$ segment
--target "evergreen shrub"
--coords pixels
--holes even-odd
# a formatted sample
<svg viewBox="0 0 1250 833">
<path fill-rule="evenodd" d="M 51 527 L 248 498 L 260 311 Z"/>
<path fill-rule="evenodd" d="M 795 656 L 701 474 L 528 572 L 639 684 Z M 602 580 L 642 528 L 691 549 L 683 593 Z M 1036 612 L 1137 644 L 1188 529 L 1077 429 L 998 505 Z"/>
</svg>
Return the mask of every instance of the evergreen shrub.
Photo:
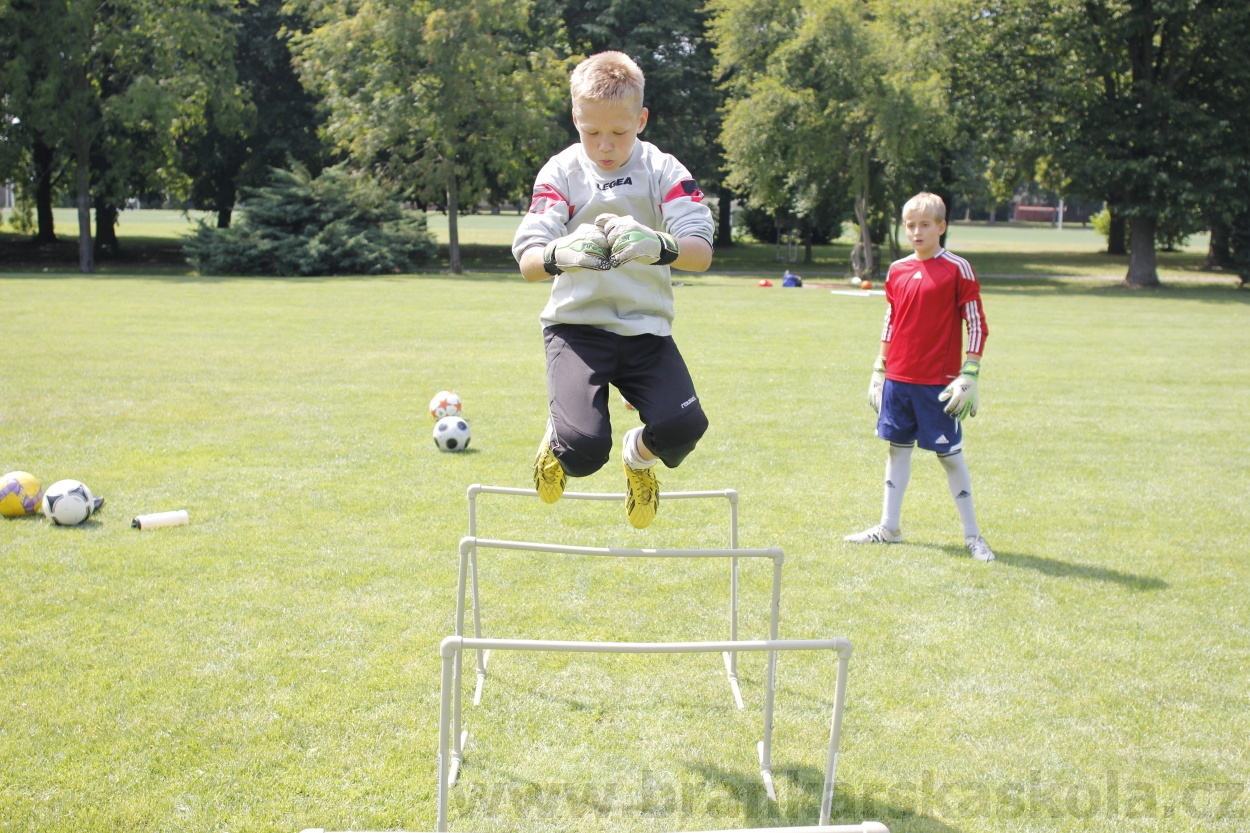
<svg viewBox="0 0 1250 833">
<path fill-rule="evenodd" d="M 239 218 L 230 228 L 216 229 L 202 221 L 183 249 L 192 267 L 204 275 L 306 276 L 401 273 L 433 260 L 438 247 L 426 227 L 424 213 L 403 209 L 398 198 L 369 177 L 338 164 L 313 178 L 304 167 L 297 165 L 290 170 L 272 169 L 268 185 L 243 190 Z"/>
</svg>

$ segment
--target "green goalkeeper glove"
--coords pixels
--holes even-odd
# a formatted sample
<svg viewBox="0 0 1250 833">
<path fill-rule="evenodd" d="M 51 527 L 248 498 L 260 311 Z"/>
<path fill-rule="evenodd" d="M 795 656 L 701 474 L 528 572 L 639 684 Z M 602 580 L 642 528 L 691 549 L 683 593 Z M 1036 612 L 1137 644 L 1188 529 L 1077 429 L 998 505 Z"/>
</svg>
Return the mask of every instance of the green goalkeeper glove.
<svg viewBox="0 0 1250 833">
<path fill-rule="evenodd" d="M 883 389 L 885 380 L 885 358 L 879 355 L 875 360 L 868 393 L 868 400 L 875 412 L 880 413 Z"/>
<path fill-rule="evenodd" d="M 674 238 L 665 232 L 656 231 L 640 223 L 627 215 L 601 214 L 596 219 L 596 224 L 602 228 L 606 234 L 611 252 L 611 264 L 614 268 L 633 260 L 648 265 L 667 265 L 676 260 L 679 254 L 679 248 Z"/>
<path fill-rule="evenodd" d="M 950 401 L 945 408 L 945 413 L 958 419 L 963 419 L 976 416 L 977 410 L 977 385 L 979 373 L 979 361 L 967 360 L 963 365 L 959 375 L 944 390 L 938 397 L 940 401 Z"/>
<path fill-rule="evenodd" d="M 600 227 L 588 223 L 579 225 L 572 233 L 552 241 L 543 248 L 543 260 L 545 271 L 553 276 L 563 273 L 587 269 L 599 271 L 605 271 L 610 268 L 609 255 L 610 248 L 607 237 Z"/>
</svg>

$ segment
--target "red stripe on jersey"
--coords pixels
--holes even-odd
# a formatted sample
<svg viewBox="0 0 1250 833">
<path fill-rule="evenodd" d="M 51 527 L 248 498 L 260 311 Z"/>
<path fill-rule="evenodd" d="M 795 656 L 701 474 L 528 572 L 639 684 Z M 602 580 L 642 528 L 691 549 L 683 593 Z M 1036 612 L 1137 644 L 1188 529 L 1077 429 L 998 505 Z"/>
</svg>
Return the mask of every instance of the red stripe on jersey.
<svg viewBox="0 0 1250 833">
<path fill-rule="evenodd" d="M 534 187 L 529 213 L 538 214 L 544 213 L 558 203 L 562 202 L 569 206 L 569 216 L 574 213 L 573 207 L 563 195 L 551 185 L 540 183 Z"/>
<path fill-rule="evenodd" d="M 704 195 L 699 189 L 695 180 L 693 178 L 683 180 L 671 189 L 665 196 L 662 202 L 666 203 L 682 197 L 690 197 L 695 203 L 702 202 Z"/>
</svg>

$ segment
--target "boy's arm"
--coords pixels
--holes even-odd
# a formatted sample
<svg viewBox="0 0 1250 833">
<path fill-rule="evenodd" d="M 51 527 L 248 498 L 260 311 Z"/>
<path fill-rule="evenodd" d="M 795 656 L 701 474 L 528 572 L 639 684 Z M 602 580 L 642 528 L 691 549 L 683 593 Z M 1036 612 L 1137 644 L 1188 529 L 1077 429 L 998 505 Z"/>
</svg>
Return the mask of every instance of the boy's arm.
<svg viewBox="0 0 1250 833">
<path fill-rule="evenodd" d="M 707 270 L 711 265 L 713 254 L 712 246 L 702 236 L 689 236 L 678 239 L 679 255 L 671 264 L 672 268 L 692 272 L 702 272 Z"/>
<path fill-rule="evenodd" d="M 520 271 L 525 280 L 529 282 L 536 282 L 552 278 L 553 276 L 547 273 L 544 263 L 543 246 L 533 246 L 522 253 L 519 262 Z"/>
</svg>

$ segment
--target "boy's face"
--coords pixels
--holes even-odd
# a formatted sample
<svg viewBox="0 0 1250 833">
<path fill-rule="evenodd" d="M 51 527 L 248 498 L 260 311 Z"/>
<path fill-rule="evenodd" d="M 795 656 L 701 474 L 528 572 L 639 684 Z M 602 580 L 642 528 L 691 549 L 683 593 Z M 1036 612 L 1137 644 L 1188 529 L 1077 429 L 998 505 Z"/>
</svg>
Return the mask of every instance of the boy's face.
<svg viewBox="0 0 1250 833">
<path fill-rule="evenodd" d="M 946 231 L 947 225 L 945 221 L 936 219 L 928 214 L 913 211 L 908 213 L 904 217 L 904 228 L 909 242 L 920 259 L 927 259 L 936 255 L 940 250 L 940 238 Z"/>
<path fill-rule="evenodd" d="M 647 124 L 648 112 L 646 108 L 617 102 L 579 101 L 573 106 L 573 121 L 578 130 L 582 146 L 588 156 L 602 172 L 609 173 L 620 168 L 631 156 L 637 136 Z"/>
</svg>

